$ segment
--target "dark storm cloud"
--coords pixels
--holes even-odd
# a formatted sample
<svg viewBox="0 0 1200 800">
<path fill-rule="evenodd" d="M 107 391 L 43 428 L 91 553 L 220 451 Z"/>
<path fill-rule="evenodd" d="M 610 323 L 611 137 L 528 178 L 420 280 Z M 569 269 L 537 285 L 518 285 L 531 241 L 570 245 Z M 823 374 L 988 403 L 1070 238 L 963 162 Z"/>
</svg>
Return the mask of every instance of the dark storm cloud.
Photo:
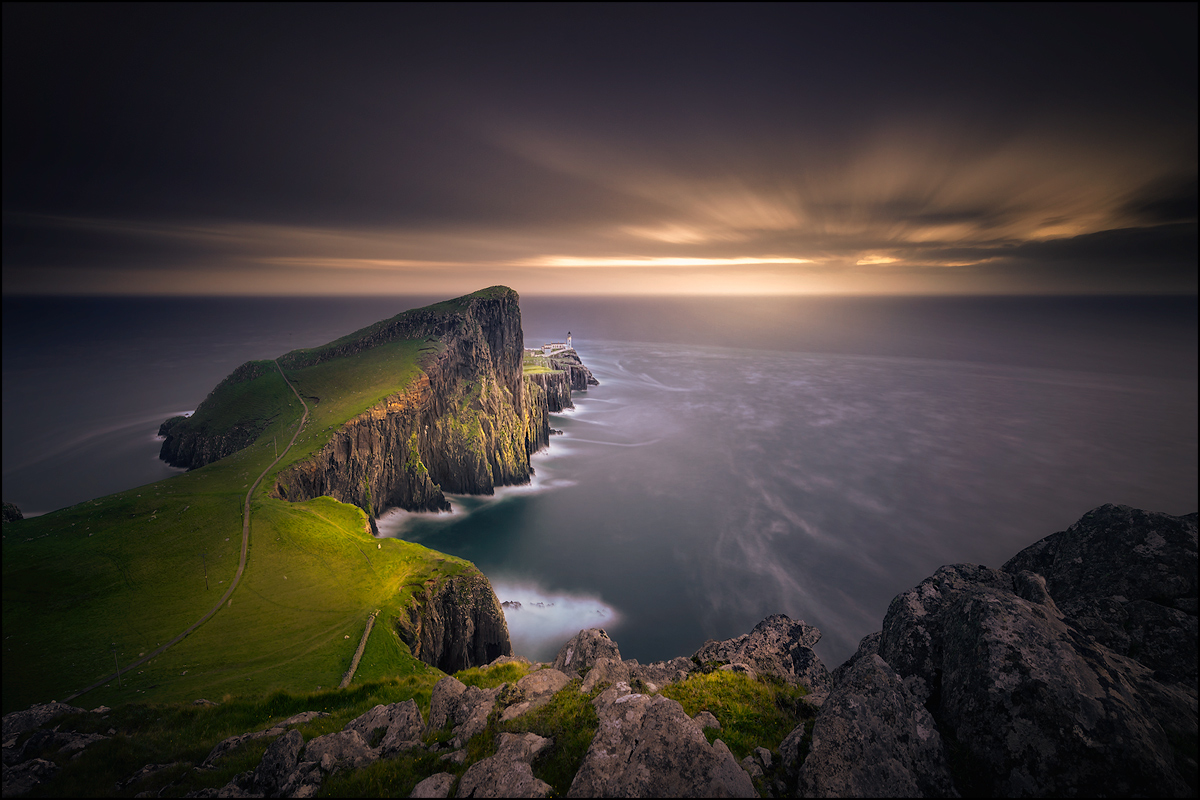
<svg viewBox="0 0 1200 800">
<path fill-rule="evenodd" d="M 1195 175 L 1190 178 L 1161 181 L 1141 192 L 1126 206 L 1129 213 L 1154 224 L 1196 221 L 1198 209 L 1198 188 L 1197 179 Z"/>
<path fill-rule="evenodd" d="M 229 275 L 293 270 L 295 287 L 368 286 L 389 268 L 400 286 L 409 270 L 491 270 L 497 281 L 582 259 L 611 270 L 586 285 L 603 287 L 629 259 L 654 259 L 677 278 L 622 275 L 626 291 L 677 291 L 682 259 L 710 271 L 718 259 L 742 259 L 709 289 L 758 283 L 764 291 L 839 290 L 829 275 L 859 271 L 844 291 L 903 291 L 903 269 L 964 264 L 970 251 L 992 267 L 959 272 L 955 291 L 972 289 L 966 278 L 1033 261 L 1078 281 L 1087 277 L 1041 243 L 1195 219 L 1196 128 L 1195 6 L 524 6 L 4 6 L 4 291 L 62 280 L 54 270 L 171 269 L 200 285 L 206 264 Z M 1179 276 L 1185 268 L 1152 247 L 1137 256 Z M 766 279 L 760 262 L 772 256 L 783 266 Z M 1143 267 L 1129 268 L 1127 288 L 1136 290 Z M 937 291 L 928 275 L 910 289 Z"/>
</svg>

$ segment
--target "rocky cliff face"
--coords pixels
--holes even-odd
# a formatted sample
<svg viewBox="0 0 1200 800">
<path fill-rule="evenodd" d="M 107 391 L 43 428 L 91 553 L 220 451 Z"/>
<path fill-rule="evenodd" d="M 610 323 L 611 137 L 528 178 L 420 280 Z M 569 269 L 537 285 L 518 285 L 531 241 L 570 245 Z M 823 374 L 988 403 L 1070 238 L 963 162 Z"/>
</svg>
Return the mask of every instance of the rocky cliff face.
<svg viewBox="0 0 1200 800">
<path fill-rule="evenodd" d="M 581 361 L 577 353 L 573 348 L 556 353 L 548 358 L 552 369 L 562 371 L 566 376 L 569 390 L 587 391 L 588 386 L 600 385 L 598 381 Z"/>
<path fill-rule="evenodd" d="M 799 772 L 798 790 L 806 796 L 853 795 L 1105 796 L 1110 795 L 1194 796 L 1197 788 L 1196 591 L 1197 515 L 1177 517 L 1106 505 L 1089 513 L 1076 524 L 1027 548 L 998 570 L 970 564 L 949 565 L 892 601 L 880 634 L 868 635 L 851 661 L 834 672 L 832 692 L 813 729 L 810 755 Z"/>
<path fill-rule="evenodd" d="M 452 577 L 437 585 L 428 585 L 414 596 L 414 602 L 409 605 L 407 619 L 397 619 L 397 632 L 417 658 L 448 673 L 491 662 L 498 657 L 512 655 L 507 626 L 501 607 L 486 577 L 477 573 Z"/>
<path fill-rule="evenodd" d="M 464 299 L 451 311 L 411 313 L 402 321 L 362 339 L 369 344 L 379 338 L 438 338 L 442 351 L 425 362 L 423 379 L 345 424 L 319 454 L 279 474 L 275 489 L 277 496 L 296 501 L 325 494 L 358 505 L 374 516 L 390 506 L 414 510 L 444 510 L 450 508 L 442 492 L 492 494 L 496 486 L 526 483 L 530 478 L 529 455 L 548 443 L 550 394 L 546 386 L 522 377 L 523 338 L 516 293 L 506 290 L 493 297 Z M 350 352 L 352 344 L 334 344 L 321 355 L 327 359 Z M 285 357 L 287 365 L 311 363 L 312 356 L 302 354 L 293 359 Z"/>
<path fill-rule="evenodd" d="M 423 362 L 424 376 L 411 386 L 344 424 L 318 454 L 278 474 L 274 495 L 292 501 L 326 495 L 360 506 L 373 517 L 391 506 L 412 510 L 448 510 L 444 492 L 491 494 L 497 486 L 525 483 L 531 478 L 529 455 L 548 444 L 550 432 L 548 412 L 562 410 L 570 401 L 570 389 L 563 376 L 522 376 L 523 339 L 517 295 L 506 288 L 411 312 L 366 330 L 353 340 L 335 342 L 317 351 L 298 351 L 279 360 L 286 368 L 298 368 L 345 355 L 398 338 L 424 338 L 441 343 L 440 352 Z"/>
<path fill-rule="evenodd" d="M 250 361 L 240 366 L 220 383 L 197 408 L 192 417 L 180 416 L 171 417 L 161 424 L 157 435 L 165 439 L 160 449 L 160 458 L 175 467 L 197 468 L 230 455 L 252 444 L 271 421 L 271 415 L 241 420 L 229 426 L 214 424 L 208 413 L 243 388 L 255 381 L 275 374 L 276 368 L 271 361 Z"/>
</svg>

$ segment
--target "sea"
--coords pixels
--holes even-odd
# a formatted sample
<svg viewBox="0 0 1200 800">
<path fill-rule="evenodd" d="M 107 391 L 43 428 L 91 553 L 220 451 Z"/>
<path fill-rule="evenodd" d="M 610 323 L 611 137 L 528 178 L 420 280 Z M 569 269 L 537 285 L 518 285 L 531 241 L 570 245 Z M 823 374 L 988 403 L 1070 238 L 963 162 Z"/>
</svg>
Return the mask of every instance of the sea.
<svg viewBox="0 0 1200 800">
<path fill-rule="evenodd" d="M 823 631 L 817 652 L 831 669 L 852 653 L 861 637 L 879 629 L 891 599 L 946 564 L 968 562 L 998 567 L 1015 553 L 1106 502 L 1183 515 L 1197 510 L 1197 301 L 1195 297 L 994 297 L 616 298 L 531 296 L 521 302 L 526 346 L 571 338 L 600 385 L 574 394 L 575 409 L 552 416 L 552 444 L 534 457 L 534 481 L 487 497 L 451 496 L 452 513 L 387 512 L 380 520 L 381 532 L 472 560 L 488 576 L 504 606 L 516 653 L 546 661 L 581 627 L 604 627 L 626 657 L 646 662 L 692 653 L 707 640 L 737 637 L 774 612 L 805 620 Z M 160 421 L 193 409 L 220 380 L 242 362 L 316 345 L 436 298 L 5 298 L 3 302 L 3 499 L 34 515 L 178 474 L 158 459 Z"/>
</svg>

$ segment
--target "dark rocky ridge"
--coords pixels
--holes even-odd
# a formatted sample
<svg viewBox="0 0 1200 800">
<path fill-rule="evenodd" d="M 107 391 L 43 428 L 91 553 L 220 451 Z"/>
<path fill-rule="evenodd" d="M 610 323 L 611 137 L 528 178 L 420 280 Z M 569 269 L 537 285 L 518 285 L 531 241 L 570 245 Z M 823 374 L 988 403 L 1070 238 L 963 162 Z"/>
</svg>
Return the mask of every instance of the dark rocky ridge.
<svg viewBox="0 0 1200 800">
<path fill-rule="evenodd" d="M 797 775 L 802 796 L 908 794 L 1006 796 L 1194 796 L 1197 788 L 1196 590 L 1197 514 L 1178 517 L 1109 505 L 1095 509 L 1070 528 L 1027 547 L 998 570 L 971 564 L 948 565 L 892 601 L 880 632 L 865 638 L 853 658 L 833 673 L 831 692 L 811 735 L 813 751 Z M 874 753 L 866 763 L 854 754 Z"/>
</svg>

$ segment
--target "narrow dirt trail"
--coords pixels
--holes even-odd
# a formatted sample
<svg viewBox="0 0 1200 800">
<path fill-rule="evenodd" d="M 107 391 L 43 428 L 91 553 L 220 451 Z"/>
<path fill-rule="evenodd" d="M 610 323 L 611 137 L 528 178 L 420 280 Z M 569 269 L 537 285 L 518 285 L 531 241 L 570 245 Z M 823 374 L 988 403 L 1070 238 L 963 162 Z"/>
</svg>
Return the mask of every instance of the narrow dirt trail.
<svg viewBox="0 0 1200 800">
<path fill-rule="evenodd" d="M 251 500 L 254 493 L 270 470 L 283 459 L 297 440 L 309 416 L 309 408 L 294 386 L 287 378 L 277 360 L 274 362 L 282 378 L 302 405 L 304 410 L 296 431 L 286 447 L 261 473 L 247 492 L 244 503 L 242 541 L 239 565 L 234 578 L 227 590 L 218 603 L 196 622 L 165 644 L 126 666 L 125 670 L 115 672 L 72 694 L 63 700 L 67 702 L 116 679 L 119 675 L 148 662 L 185 638 L 210 619 L 224 606 L 229 602 L 244 573 L 247 561 L 250 526 Z"/>
</svg>

